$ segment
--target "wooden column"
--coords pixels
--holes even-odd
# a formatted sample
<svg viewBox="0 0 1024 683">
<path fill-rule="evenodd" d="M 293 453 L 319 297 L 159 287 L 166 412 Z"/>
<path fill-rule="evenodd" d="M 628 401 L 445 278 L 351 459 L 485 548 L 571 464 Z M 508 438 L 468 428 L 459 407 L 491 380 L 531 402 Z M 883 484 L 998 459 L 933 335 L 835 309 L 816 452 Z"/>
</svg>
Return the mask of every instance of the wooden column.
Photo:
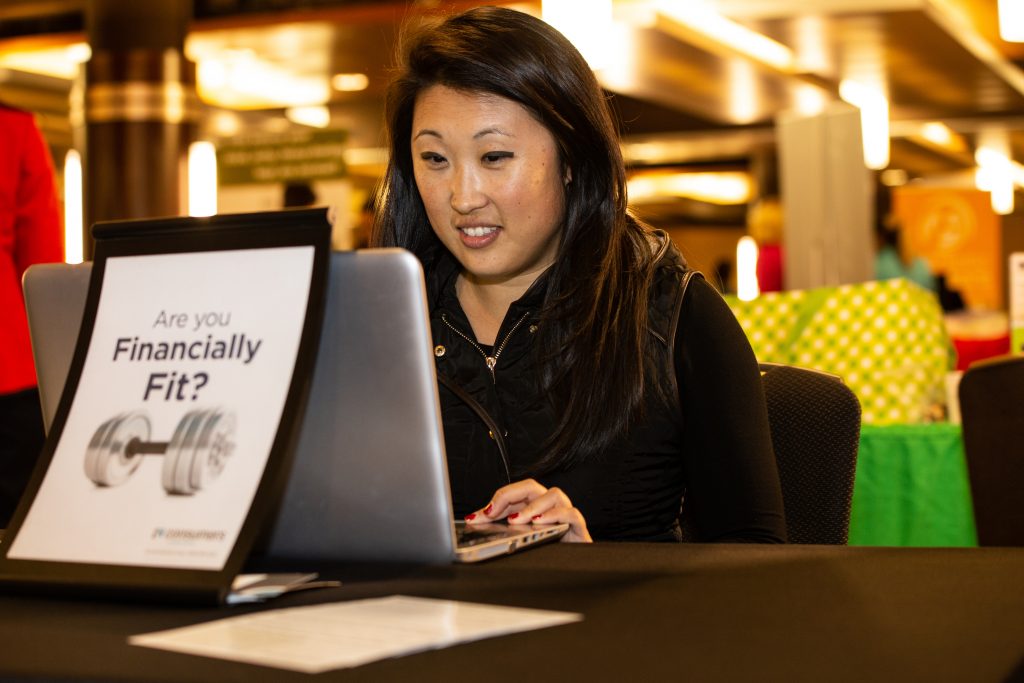
<svg viewBox="0 0 1024 683">
<path fill-rule="evenodd" d="M 86 65 L 82 106 L 85 133 L 84 148 L 85 255 L 90 259 L 93 247 L 88 227 L 96 221 L 178 215 L 187 213 L 187 150 L 195 137 L 200 108 L 195 89 L 195 67 L 184 57 L 184 41 L 191 15 L 191 3 L 174 0 L 146 0 L 142 2 L 124 2 L 120 0 L 89 0 L 87 7 L 87 33 L 93 56 Z"/>
</svg>

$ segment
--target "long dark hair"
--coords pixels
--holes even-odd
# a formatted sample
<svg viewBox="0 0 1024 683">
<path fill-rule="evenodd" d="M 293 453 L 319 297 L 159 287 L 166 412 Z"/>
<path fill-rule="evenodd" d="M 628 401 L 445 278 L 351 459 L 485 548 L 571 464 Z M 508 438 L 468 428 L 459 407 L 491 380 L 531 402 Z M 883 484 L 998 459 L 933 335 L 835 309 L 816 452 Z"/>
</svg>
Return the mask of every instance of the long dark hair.
<svg viewBox="0 0 1024 683">
<path fill-rule="evenodd" d="M 443 247 L 431 228 L 414 181 L 410 137 L 416 95 L 428 87 L 439 84 L 457 90 L 497 95 L 520 104 L 553 134 L 563 167 L 571 170 L 571 181 L 566 185 L 564 223 L 556 259 L 545 275 L 548 285 L 536 337 L 543 383 L 562 416 L 544 449 L 547 454 L 537 466 L 537 472 L 570 465 L 607 450 L 639 416 L 644 392 L 644 352 L 646 343 L 647 301 L 654 260 L 648 232 L 626 214 L 625 172 L 616 129 L 603 93 L 586 61 L 564 36 L 539 19 L 514 10 L 480 6 L 404 37 L 402 72 L 390 86 L 385 106 L 391 158 L 378 197 L 378 210 L 372 243 L 378 246 L 399 246 L 411 250 L 428 265 Z"/>
</svg>

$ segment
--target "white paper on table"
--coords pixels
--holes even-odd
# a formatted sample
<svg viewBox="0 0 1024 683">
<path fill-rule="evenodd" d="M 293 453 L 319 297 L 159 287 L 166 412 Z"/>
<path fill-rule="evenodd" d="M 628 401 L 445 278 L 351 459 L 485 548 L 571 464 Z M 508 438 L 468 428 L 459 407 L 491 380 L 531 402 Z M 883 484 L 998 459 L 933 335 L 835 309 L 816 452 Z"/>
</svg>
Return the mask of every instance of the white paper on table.
<svg viewBox="0 0 1024 683">
<path fill-rule="evenodd" d="M 431 599 L 396 595 L 387 597 L 273 610 L 228 618 L 188 627 L 131 636 L 129 644 L 311 673 L 357 666 L 378 660 L 495 636 L 582 621 L 582 614 Z"/>
</svg>

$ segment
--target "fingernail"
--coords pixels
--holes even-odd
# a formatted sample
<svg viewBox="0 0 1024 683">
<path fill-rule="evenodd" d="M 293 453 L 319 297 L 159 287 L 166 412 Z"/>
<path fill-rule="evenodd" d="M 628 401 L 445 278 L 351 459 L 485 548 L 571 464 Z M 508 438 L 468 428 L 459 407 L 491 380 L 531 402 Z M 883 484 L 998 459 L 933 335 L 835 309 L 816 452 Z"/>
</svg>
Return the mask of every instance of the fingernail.
<svg viewBox="0 0 1024 683">
<path fill-rule="evenodd" d="M 493 506 L 493 504 L 488 504 L 488 506 L 483 510 L 483 514 L 490 516 Z"/>
<path fill-rule="evenodd" d="M 541 518 L 542 516 L 542 514 L 537 514 L 532 517 L 531 520 L 535 521 Z"/>
<path fill-rule="evenodd" d="M 471 513 L 467 515 L 463 518 L 467 521 L 471 521 L 476 518 L 477 514 L 475 513 Z"/>
<path fill-rule="evenodd" d="M 514 519 L 518 517 L 520 513 L 516 512 L 509 515 L 508 514 L 508 519 Z"/>
</svg>

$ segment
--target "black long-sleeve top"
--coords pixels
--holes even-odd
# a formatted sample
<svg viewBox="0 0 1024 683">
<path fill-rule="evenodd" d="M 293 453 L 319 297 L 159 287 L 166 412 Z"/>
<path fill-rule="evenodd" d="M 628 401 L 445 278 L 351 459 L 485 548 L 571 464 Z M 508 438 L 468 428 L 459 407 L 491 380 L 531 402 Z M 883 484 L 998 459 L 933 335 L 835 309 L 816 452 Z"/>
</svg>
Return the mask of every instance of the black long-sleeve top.
<svg viewBox="0 0 1024 683">
<path fill-rule="evenodd" d="M 748 340 L 725 301 L 706 281 L 695 276 L 681 305 L 672 353 L 665 352 L 663 380 L 673 373 L 676 380 L 662 385 L 679 392 L 678 407 L 646 411 L 646 421 L 629 432 L 621 447 L 570 469 L 535 476 L 543 485 L 561 487 L 584 516 L 594 540 L 678 540 L 681 500 L 688 540 L 715 542 L 782 542 L 786 539 L 783 506 L 759 371 Z M 536 389 L 530 338 L 538 297 L 536 286 L 510 307 L 496 339 L 506 342 L 491 375 L 482 358 L 493 350 L 478 345 L 455 294 L 455 264 L 428 271 L 432 323 L 453 502 L 457 516 L 482 508 L 498 487 L 531 474 L 530 467 L 555 422 L 549 400 Z M 666 307 L 665 301 L 652 301 L 652 310 Z"/>
</svg>

